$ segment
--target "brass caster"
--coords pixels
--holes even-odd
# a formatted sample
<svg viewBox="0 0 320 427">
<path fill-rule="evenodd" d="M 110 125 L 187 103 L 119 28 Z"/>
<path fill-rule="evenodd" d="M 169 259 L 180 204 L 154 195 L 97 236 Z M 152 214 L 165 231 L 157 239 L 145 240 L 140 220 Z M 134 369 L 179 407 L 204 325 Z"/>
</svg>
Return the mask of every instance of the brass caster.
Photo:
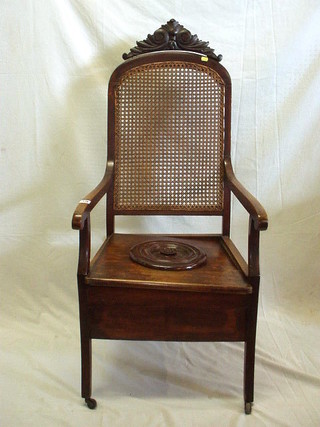
<svg viewBox="0 0 320 427">
<path fill-rule="evenodd" d="M 89 409 L 95 409 L 97 405 L 97 403 L 95 399 L 91 398 L 86 398 L 85 401 Z"/>
<path fill-rule="evenodd" d="M 252 410 L 252 402 L 245 402 L 245 414 L 251 414 Z"/>
</svg>

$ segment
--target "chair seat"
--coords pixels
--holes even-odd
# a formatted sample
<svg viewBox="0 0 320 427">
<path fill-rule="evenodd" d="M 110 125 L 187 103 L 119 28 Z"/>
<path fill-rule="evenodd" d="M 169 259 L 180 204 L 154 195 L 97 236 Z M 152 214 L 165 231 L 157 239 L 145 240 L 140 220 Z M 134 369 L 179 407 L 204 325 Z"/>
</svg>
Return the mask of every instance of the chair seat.
<svg viewBox="0 0 320 427">
<path fill-rule="evenodd" d="M 119 234 L 113 234 L 103 244 L 91 263 L 90 273 L 86 278 L 86 283 L 90 285 L 125 288 L 162 289 L 176 291 L 208 292 L 225 293 L 252 294 L 252 288 L 245 277 L 233 262 L 223 246 L 221 236 L 187 236 L 179 237 L 175 236 L 153 235 Z M 195 246 L 203 251 L 207 256 L 206 264 L 190 270 L 178 271 L 172 271 L 160 270 L 146 267 L 131 260 L 129 254 L 131 247 L 142 242 L 154 239 L 158 240 L 167 239 Z"/>
</svg>

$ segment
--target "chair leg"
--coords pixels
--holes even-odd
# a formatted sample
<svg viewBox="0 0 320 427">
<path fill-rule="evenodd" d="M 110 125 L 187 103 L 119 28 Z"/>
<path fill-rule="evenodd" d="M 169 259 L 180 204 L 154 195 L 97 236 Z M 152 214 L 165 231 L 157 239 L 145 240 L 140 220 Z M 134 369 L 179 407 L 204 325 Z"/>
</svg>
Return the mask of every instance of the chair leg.
<svg viewBox="0 0 320 427">
<path fill-rule="evenodd" d="M 245 342 L 245 349 L 244 372 L 244 408 L 246 414 L 250 414 L 252 409 L 252 405 L 254 400 L 254 375 L 255 353 L 255 339 Z"/>
<path fill-rule="evenodd" d="M 96 401 L 91 398 L 92 370 L 92 342 L 89 331 L 88 326 L 87 299 L 87 295 L 86 286 L 84 282 L 84 276 L 78 273 L 78 284 L 79 304 L 80 324 L 81 346 L 81 394 L 85 401 L 87 405 L 90 409 L 95 409 L 97 405 Z M 83 238 L 87 238 L 86 234 Z M 80 238 L 81 241 L 81 235 Z"/>
<path fill-rule="evenodd" d="M 246 339 L 244 349 L 244 408 L 246 414 L 251 414 L 252 407 L 254 399 L 254 380 L 255 358 L 256 333 L 257 315 L 258 302 L 259 286 L 259 278 L 255 278 L 252 282 L 253 286 L 253 290 L 251 306 L 248 311 L 247 318 L 247 326 Z"/>
<path fill-rule="evenodd" d="M 81 390 L 82 397 L 84 398 L 87 405 L 90 409 L 94 409 L 97 404 L 95 400 L 91 398 L 92 369 L 92 350 L 91 339 L 86 336 L 86 334 L 81 333 L 81 363 L 82 367 Z"/>
</svg>

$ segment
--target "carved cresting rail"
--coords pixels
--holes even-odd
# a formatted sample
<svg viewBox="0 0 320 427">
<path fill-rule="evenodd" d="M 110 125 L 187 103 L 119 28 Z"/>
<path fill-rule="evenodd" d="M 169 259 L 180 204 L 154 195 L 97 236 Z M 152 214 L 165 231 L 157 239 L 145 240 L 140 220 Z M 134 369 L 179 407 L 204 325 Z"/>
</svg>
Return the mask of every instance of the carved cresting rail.
<svg viewBox="0 0 320 427">
<path fill-rule="evenodd" d="M 219 62 L 222 60 L 222 55 L 216 55 L 213 49 L 209 47 L 207 42 L 200 40 L 196 34 L 194 35 L 182 25 L 174 19 L 172 19 L 163 25 L 152 34 L 151 36 L 150 33 L 144 41 L 138 41 L 135 47 L 131 48 L 129 53 L 124 53 L 122 56 L 125 60 L 144 53 L 167 50 L 182 50 L 196 52 L 203 54 Z"/>
</svg>

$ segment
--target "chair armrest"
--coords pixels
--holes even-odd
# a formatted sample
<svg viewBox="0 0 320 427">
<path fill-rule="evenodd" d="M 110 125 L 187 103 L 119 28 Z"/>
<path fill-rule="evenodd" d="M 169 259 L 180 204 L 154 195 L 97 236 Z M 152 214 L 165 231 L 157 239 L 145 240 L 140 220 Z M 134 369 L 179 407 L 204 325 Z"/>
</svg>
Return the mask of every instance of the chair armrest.
<svg viewBox="0 0 320 427">
<path fill-rule="evenodd" d="M 95 206 L 100 200 L 108 191 L 110 187 L 112 181 L 113 173 L 113 162 L 108 161 L 106 171 L 104 176 L 100 183 L 88 194 L 78 204 L 73 215 L 72 222 L 72 228 L 78 230 L 82 230 L 86 219 L 88 215 Z"/>
<path fill-rule="evenodd" d="M 267 214 L 265 210 L 255 197 L 248 192 L 245 188 L 237 179 L 234 174 L 230 157 L 226 157 L 224 161 L 226 181 L 230 189 L 238 199 L 248 212 L 253 219 L 255 229 L 260 231 L 268 229 L 268 219 Z"/>
</svg>

